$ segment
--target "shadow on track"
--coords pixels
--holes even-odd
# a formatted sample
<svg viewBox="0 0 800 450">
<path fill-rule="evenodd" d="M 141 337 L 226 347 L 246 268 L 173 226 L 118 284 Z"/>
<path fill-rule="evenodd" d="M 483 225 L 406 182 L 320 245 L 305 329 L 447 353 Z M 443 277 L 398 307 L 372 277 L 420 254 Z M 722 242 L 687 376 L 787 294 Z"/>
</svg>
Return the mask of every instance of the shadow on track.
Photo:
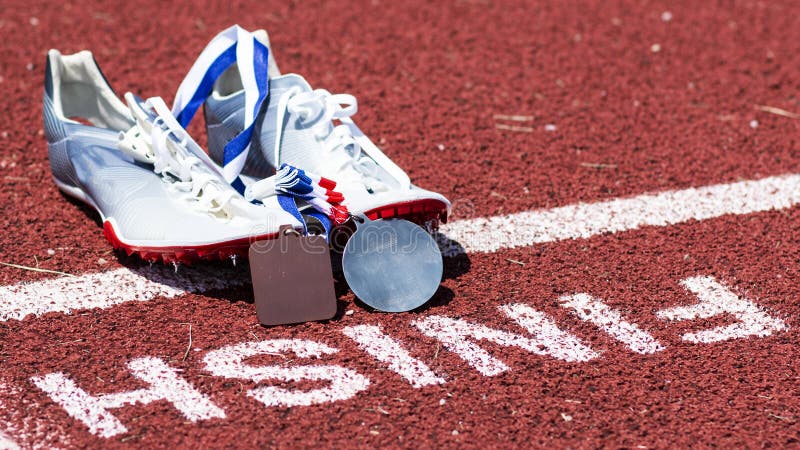
<svg viewBox="0 0 800 450">
<path fill-rule="evenodd" d="M 250 267 L 247 261 L 199 261 L 191 265 L 177 264 L 148 263 L 137 256 L 129 256 L 123 251 L 117 250 L 115 254 L 119 263 L 133 272 L 151 281 L 179 291 L 201 294 L 207 297 L 234 302 L 254 303 L 250 273 Z M 454 279 L 466 273 L 471 269 L 471 260 L 460 244 L 449 239 L 439 232 L 433 233 L 443 255 L 443 279 Z M 339 320 L 354 303 L 364 310 L 377 312 L 356 298 L 352 301 L 343 299 L 351 293 L 344 277 L 341 264 L 342 254 L 337 251 L 331 251 L 331 259 L 335 293 L 337 300 L 337 312 L 332 321 Z M 454 299 L 454 293 L 449 288 L 440 285 L 437 291 L 429 301 L 412 312 L 418 313 L 446 305 Z M 102 229 L 102 223 L 97 212 L 81 202 L 62 194 L 64 198 L 74 205 Z"/>
</svg>

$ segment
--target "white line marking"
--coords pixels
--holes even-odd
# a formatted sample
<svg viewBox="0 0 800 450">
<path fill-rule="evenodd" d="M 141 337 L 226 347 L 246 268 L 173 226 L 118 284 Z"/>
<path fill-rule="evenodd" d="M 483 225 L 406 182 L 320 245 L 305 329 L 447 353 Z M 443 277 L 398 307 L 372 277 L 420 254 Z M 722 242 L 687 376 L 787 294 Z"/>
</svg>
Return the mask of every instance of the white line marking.
<svg viewBox="0 0 800 450">
<path fill-rule="evenodd" d="M 121 268 L 106 272 L 85 274 L 79 277 L 62 277 L 40 281 L 0 287 L 0 321 L 21 320 L 30 315 L 38 316 L 51 312 L 69 313 L 76 310 L 99 308 L 106 308 L 129 301 L 145 301 L 162 297 L 170 298 L 190 292 L 202 292 L 214 289 L 223 289 L 249 282 L 245 274 L 235 270 L 200 267 L 181 267 L 177 273 L 171 266 L 153 266 L 136 269 Z"/>
<path fill-rule="evenodd" d="M 562 296 L 560 302 L 563 307 L 572 309 L 574 314 L 580 319 L 591 323 L 626 345 L 633 351 L 642 354 L 649 354 L 664 350 L 663 346 L 651 335 L 634 324 L 624 320 L 620 313 L 588 294 L 584 293 Z"/>
<path fill-rule="evenodd" d="M 571 205 L 547 210 L 532 211 L 502 216 L 457 221 L 443 226 L 437 237 L 446 257 L 469 252 L 490 252 L 504 249 L 577 238 L 589 238 L 598 234 L 620 232 L 648 226 L 665 226 L 695 220 L 703 220 L 730 214 L 745 214 L 787 208 L 800 204 L 800 173 L 748 181 L 652 194 L 595 203 Z M 129 301 L 143 301 L 161 297 L 174 297 L 189 292 L 201 292 L 211 289 L 223 289 L 248 282 L 248 275 L 242 271 L 181 267 L 177 274 L 169 267 L 155 266 L 136 270 L 118 269 L 103 273 L 85 274 L 76 278 L 65 277 L 0 287 L 0 322 L 15 319 L 20 320 L 29 315 L 39 316 L 49 312 L 68 313 L 75 310 L 95 308 L 106 308 Z"/>
<path fill-rule="evenodd" d="M 681 338 L 686 341 L 697 343 L 710 343 L 753 336 L 766 337 L 777 331 L 782 331 L 789 328 L 781 319 L 770 316 L 765 309 L 744 298 L 738 296 L 725 286 L 716 281 L 713 277 L 692 277 L 680 282 L 684 287 L 699 297 L 700 303 L 689 306 L 680 306 L 660 311 L 656 314 L 659 318 L 671 320 L 682 320 L 705 319 L 727 313 L 732 315 L 739 321 L 733 324 L 684 334 Z"/>
<path fill-rule="evenodd" d="M 792 207 L 800 203 L 800 173 L 754 180 L 658 193 L 587 204 L 582 203 L 546 210 L 538 210 L 488 218 L 481 218 L 459 221 L 442 226 L 441 231 L 447 238 L 461 244 L 461 248 L 440 238 L 444 253 L 448 255 L 478 252 L 492 252 L 507 248 L 514 248 L 569 239 L 588 238 L 605 233 L 614 233 L 638 229 L 645 226 L 667 226 L 695 220 L 704 220 L 730 214 L 740 215 Z"/>
<path fill-rule="evenodd" d="M 0 429 L 0 450 L 19 450 L 20 448 L 18 444 L 6 433 L 15 430 L 12 423 L 3 423 L 7 420 L 0 420 L 0 424 L 5 427 L 6 430 Z M 0 383 L 0 392 L 5 393 L 10 391 L 4 383 Z M 0 413 L 7 409 L 4 404 L 0 401 Z"/>
<path fill-rule="evenodd" d="M 18 450 L 21 448 L 11 438 L 0 432 L 0 450 Z"/>
<path fill-rule="evenodd" d="M 423 362 L 413 357 L 403 348 L 401 343 L 383 333 L 379 326 L 370 325 L 346 326 L 341 332 L 358 343 L 361 349 L 378 360 L 387 364 L 390 369 L 410 382 L 415 389 L 430 385 L 444 384 L 445 380 L 437 375 Z"/>
</svg>

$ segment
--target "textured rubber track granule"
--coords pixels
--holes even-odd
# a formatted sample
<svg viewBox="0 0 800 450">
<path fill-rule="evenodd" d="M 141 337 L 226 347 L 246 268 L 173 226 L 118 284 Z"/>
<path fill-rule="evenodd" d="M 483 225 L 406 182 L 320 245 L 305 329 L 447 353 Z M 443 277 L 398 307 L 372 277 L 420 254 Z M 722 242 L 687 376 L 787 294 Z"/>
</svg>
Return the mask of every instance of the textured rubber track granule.
<svg viewBox="0 0 800 450">
<path fill-rule="evenodd" d="M 299 446 L 506 447 L 527 446 L 655 448 L 697 446 L 788 447 L 800 442 L 800 367 L 796 361 L 800 307 L 800 209 L 796 208 L 709 220 L 445 259 L 446 276 L 438 295 L 421 311 L 392 315 L 369 312 L 338 282 L 340 314 L 331 322 L 269 328 L 257 325 L 250 286 L 124 303 L 113 307 L 0 322 L 0 447 L 6 437 L 23 448 L 37 446 L 125 448 Z M 65 53 L 91 49 L 114 89 L 171 100 L 179 82 L 210 37 L 232 24 L 268 29 L 280 70 L 304 74 L 313 86 L 359 97 L 358 124 L 421 186 L 441 192 L 454 201 L 452 221 L 800 172 L 800 97 L 800 5 L 796 2 L 525 2 L 521 1 L 187 2 L 5 2 L 0 7 L 0 261 L 79 275 L 148 265 L 112 251 L 93 212 L 60 194 L 51 180 L 40 111 L 46 50 L 53 47 Z M 369 387 L 347 399 L 308 406 L 266 406 L 246 393 L 256 387 L 271 386 L 300 390 L 326 387 L 326 382 L 253 381 L 211 375 L 202 360 L 211 352 L 225 346 L 270 339 L 307 339 L 339 350 L 316 360 L 276 354 L 251 358 L 250 365 L 338 364 L 369 378 Z M 92 396 L 147 387 L 130 373 L 129 362 L 142 357 L 160 358 L 224 412 L 226 417 L 192 422 L 167 401 L 109 409 L 128 431 L 104 439 L 33 384 L 32 378 L 62 372 Z M 497 307 L 519 303 L 539 311 L 598 355 L 589 362 L 569 361 L 482 341 L 478 343 L 509 370 L 487 376 L 411 323 L 439 315 L 524 336 L 531 336 Z M 738 322 L 734 313 L 683 322 L 660 319 L 656 312 L 699 301 L 681 282 L 694 276 L 711 278 L 786 326 L 775 332 L 712 343 L 693 343 L 681 335 Z M 445 382 L 416 388 L 343 334 L 345 326 L 377 325 Z M 642 355 L 560 305 L 559 297 L 586 292 L 656 339 L 664 350 Z M 0 287 L 59 276 L 0 266 Z M 201 119 L 189 130 L 204 144 Z"/>
</svg>

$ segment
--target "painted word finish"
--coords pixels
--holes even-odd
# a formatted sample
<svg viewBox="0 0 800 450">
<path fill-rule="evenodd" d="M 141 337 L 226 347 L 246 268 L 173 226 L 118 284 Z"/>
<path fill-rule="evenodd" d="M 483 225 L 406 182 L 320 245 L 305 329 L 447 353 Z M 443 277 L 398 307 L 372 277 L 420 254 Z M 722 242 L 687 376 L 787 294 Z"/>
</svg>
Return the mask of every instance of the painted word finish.
<svg viewBox="0 0 800 450">
<path fill-rule="evenodd" d="M 245 395 L 267 406 L 306 406 L 350 399 L 371 386 L 369 378 L 353 369 L 333 364 L 313 364 L 315 359 L 338 353 L 338 349 L 315 341 L 299 339 L 274 339 L 232 345 L 208 352 L 203 359 L 204 370 L 213 376 L 250 381 L 255 383 L 313 381 L 323 382 L 324 387 L 308 390 L 297 390 L 265 385 L 248 390 Z M 158 401 L 168 402 L 191 422 L 226 418 L 225 410 L 179 375 L 178 371 L 159 358 L 146 357 L 130 360 L 128 364 L 131 374 L 147 387 L 130 391 L 110 393 L 89 393 L 76 384 L 68 375 L 58 372 L 31 378 L 32 383 L 44 392 L 71 416 L 82 423 L 96 436 L 107 438 L 126 433 L 127 427 L 113 414 L 113 410 L 136 404 L 146 404 Z M 577 337 L 560 329 L 553 319 L 525 304 L 512 303 L 498 307 L 499 311 L 525 333 L 501 330 L 465 320 L 433 315 L 411 322 L 421 333 L 436 340 L 484 376 L 492 376 L 508 371 L 509 367 L 478 344 L 486 340 L 500 346 L 515 347 L 536 355 L 577 363 L 595 359 L 601 356 Z M 694 343 L 711 343 L 750 337 L 765 337 L 788 328 L 785 323 L 754 303 L 737 295 L 711 277 L 691 277 L 680 283 L 699 300 L 694 304 L 669 308 L 656 312 L 657 318 L 673 321 L 700 320 L 728 313 L 737 320 L 732 324 L 682 334 L 681 339 Z M 407 351 L 402 344 L 373 324 L 343 327 L 342 333 L 356 343 L 360 349 L 415 388 L 447 383 L 445 379 Z M 559 303 L 580 320 L 591 324 L 637 354 L 651 354 L 665 350 L 665 346 L 650 334 L 598 299 L 584 292 L 560 297 Z M 292 365 L 250 365 L 247 360 L 258 355 L 294 355 L 299 363 Z"/>
</svg>

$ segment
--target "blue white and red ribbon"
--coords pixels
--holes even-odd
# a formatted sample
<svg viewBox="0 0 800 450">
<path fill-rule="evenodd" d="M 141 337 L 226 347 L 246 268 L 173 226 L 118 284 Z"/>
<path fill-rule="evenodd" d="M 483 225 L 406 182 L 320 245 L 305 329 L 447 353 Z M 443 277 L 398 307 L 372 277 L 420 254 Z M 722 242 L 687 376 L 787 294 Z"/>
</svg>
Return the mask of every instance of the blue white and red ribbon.
<svg viewBox="0 0 800 450">
<path fill-rule="evenodd" d="M 226 144 L 223 154 L 223 174 L 226 180 L 241 193 L 245 187 L 239 176 L 244 166 L 249 150 L 256 119 L 269 94 L 268 62 L 269 49 L 255 38 L 253 34 L 235 24 L 218 34 L 204 49 L 178 88 L 172 110 L 173 115 L 183 127 L 187 127 L 200 107 L 211 93 L 215 82 L 223 73 L 237 61 L 245 96 L 244 130 Z"/>
<path fill-rule="evenodd" d="M 350 217 L 347 208 L 340 203 L 345 199 L 342 194 L 334 190 L 336 186 L 335 182 L 326 178 L 310 173 L 284 163 L 274 176 L 259 181 L 249 185 L 245 190 L 244 195 L 248 200 L 261 200 L 273 196 L 288 196 L 305 201 L 316 210 L 328 217 L 334 224 L 339 225 L 345 222 Z"/>
<path fill-rule="evenodd" d="M 171 112 L 182 127 L 186 128 L 212 91 L 216 81 L 232 64 L 237 64 L 245 96 L 244 129 L 225 146 L 223 153 L 223 177 L 250 201 L 262 200 L 275 195 L 280 207 L 295 216 L 301 223 L 306 224 L 303 215 L 314 217 L 330 232 L 331 224 L 340 225 L 350 218 L 347 208 L 340 204 L 344 199 L 341 193 L 333 191 L 337 183 L 285 164 L 278 170 L 275 176 L 261 180 L 246 187 L 239 176 L 245 164 L 250 147 L 257 118 L 269 97 L 269 49 L 251 33 L 236 24 L 220 33 L 210 41 L 179 86 Z M 315 211 L 300 213 L 296 203 L 297 199 L 303 200 L 312 207 Z"/>
</svg>

